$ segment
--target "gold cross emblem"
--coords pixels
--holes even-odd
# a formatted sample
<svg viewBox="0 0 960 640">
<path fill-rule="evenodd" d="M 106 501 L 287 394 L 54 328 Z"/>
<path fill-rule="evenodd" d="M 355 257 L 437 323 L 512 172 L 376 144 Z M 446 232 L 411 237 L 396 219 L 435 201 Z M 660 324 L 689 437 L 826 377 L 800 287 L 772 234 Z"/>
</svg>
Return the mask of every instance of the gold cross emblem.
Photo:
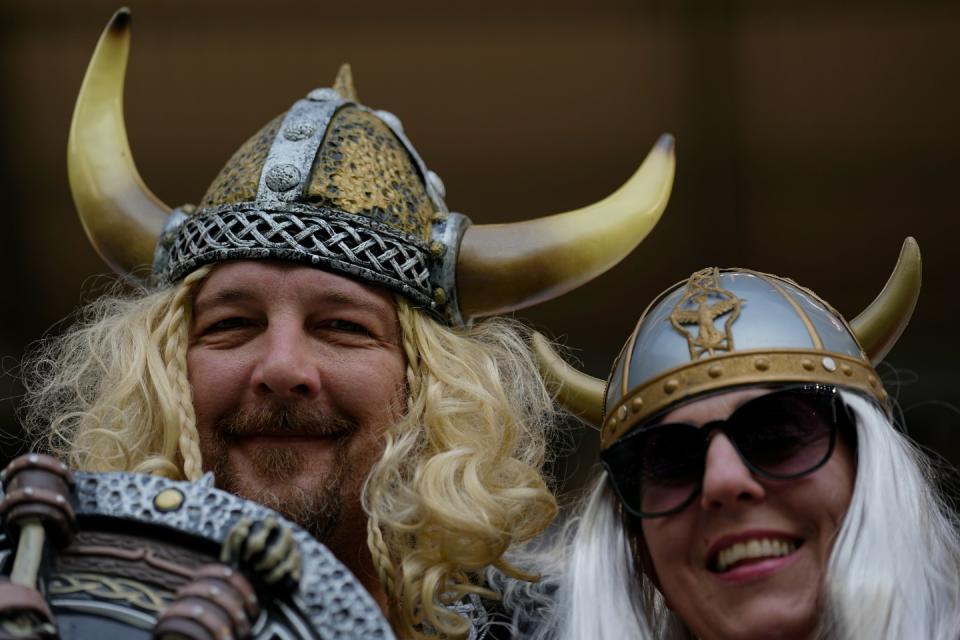
<svg viewBox="0 0 960 640">
<path fill-rule="evenodd" d="M 734 347 L 731 325 L 739 317 L 741 301 L 731 292 L 721 287 L 719 270 L 715 267 L 696 272 L 690 277 L 685 288 L 684 294 L 675 306 L 670 316 L 670 321 L 674 328 L 686 338 L 691 359 L 695 361 L 704 355 L 713 356 L 719 351 L 732 351 Z M 715 326 L 716 319 L 726 315 L 722 331 Z M 683 326 L 696 324 L 698 334 L 694 335 Z"/>
</svg>

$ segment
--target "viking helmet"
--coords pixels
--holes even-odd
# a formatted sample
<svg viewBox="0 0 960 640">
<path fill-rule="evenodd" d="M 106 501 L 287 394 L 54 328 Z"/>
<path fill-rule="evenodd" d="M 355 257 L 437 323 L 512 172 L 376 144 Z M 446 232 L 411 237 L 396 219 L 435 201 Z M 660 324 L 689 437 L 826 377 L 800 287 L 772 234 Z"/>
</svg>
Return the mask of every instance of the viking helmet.
<svg viewBox="0 0 960 640">
<path fill-rule="evenodd" d="M 560 295 L 596 277 L 624 258 L 655 225 L 668 201 L 674 172 L 673 140 L 664 134 L 632 178 L 604 201 L 576 210 L 514 224 L 471 226 L 468 217 L 447 211 L 442 180 L 427 168 L 407 138 L 399 120 L 389 112 L 372 110 L 358 102 L 349 68 L 344 66 L 332 88 L 315 89 L 243 144 L 213 182 L 197 208 L 187 204 L 172 210 L 147 189 L 133 163 L 123 120 L 122 91 L 130 38 L 130 13 L 122 8 L 108 24 L 95 50 L 78 97 L 68 144 L 68 166 L 72 192 L 83 226 L 99 254 L 116 271 L 129 278 L 137 268 L 152 264 L 153 279 L 172 283 L 202 265 L 233 259 L 280 259 L 306 263 L 394 290 L 453 325 L 473 317 L 520 309 Z"/>
<path fill-rule="evenodd" d="M 919 249 L 912 237 L 905 241 L 897 264 L 885 288 L 864 312 L 849 323 L 821 297 L 786 278 L 744 269 L 705 268 L 660 294 L 645 310 L 618 357 L 606 384 L 571 368 L 556 355 L 541 336 L 535 343 L 543 370 L 560 384 L 562 404 L 601 428 L 601 445 L 604 449 L 639 424 L 678 405 L 704 395 L 733 387 L 786 383 L 822 383 L 858 391 L 870 397 L 889 411 L 888 397 L 874 368 L 892 347 L 910 319 L 919 293 L 921 269 Z"/>
</svg>

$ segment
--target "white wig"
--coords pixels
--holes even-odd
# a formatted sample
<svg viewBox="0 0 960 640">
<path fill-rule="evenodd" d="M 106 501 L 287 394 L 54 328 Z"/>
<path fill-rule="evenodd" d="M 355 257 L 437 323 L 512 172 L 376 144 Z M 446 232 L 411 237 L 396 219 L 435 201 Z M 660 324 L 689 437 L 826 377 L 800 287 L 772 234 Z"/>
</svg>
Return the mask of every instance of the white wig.
<svg viewBox="0 0 960 640">
<path fill-rule="evenodd" d="M 829 561 L 824 594 L 828 605 L 824 628 L 827 637 L 840 639 L 871 638 L 890 640 L 897 638 L 921 638 L 933 640 L 956 640 L 960 635 L 960 532 L 956 517 L 939 497 L 933 483 L 936 476 L 926 458 L 900 433 L 891 427 L 890 422 L 874 404 L 855 394 L 844 392 L 843 399 L 857 417 L 858 450 L 856 483 L 851 501 Z"/>
<path fill-rule="evenodd" d="M 960 527 L 955 516 L 939 497 L 934 484 L 936 475 L 925 457 L 891 423 L 873 403 L 856 394 L 843 391 L 843 399 L 856 417 L 857 447 L 857 470 L 854 490 L 827 567 L 823 592 L 825 607 L 820 637 L 832 640 L 922 638 L 926 640 L 956 640 L 960 635 Z M 621 517 L 618 501 L 604 471 L 596 481 L 580 517 L 569 523 L 555 547 L 532 554 L 527 560 L 542 572 L 548 591 L 555 591 L 551 604 L 526 612 L 536 627 L 534 639 L 571 640 L 683 639 L 696 637 L 670 609 L 649 578 L 639 571 L 634 545 Z"/>
</svg>

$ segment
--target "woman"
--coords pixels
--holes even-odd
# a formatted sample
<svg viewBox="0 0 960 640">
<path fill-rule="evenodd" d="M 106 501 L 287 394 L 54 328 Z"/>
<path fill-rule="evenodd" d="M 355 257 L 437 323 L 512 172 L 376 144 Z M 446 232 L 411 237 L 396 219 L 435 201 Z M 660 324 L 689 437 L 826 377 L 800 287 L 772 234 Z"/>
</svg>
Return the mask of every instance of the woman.
<svg viewBox="0 0 960 640">
<path fill-rule="evenodd" d="M 919 288 L 920 262 L 916 243 L 908 238 L 890 282 L 874 303 L 850 324 L 814 294 L 785 279 L 749 271 L 706 269 L 664 293 L 648 307 L 616 362 L 606 388 L 564 364 L 541 343 L 543 365 L 561 382 L 561 402 L 600 425 L 603 471 L 589 495 L 582 517 L 570 526 L 562 551 L 547 552 L 543 571 L 557 593 L 539 619 L 537 637 L 581 639 L 670 638 L 914 638 L 954 640 L 960 636 L 960 538 L 956 520 L 936 495 L 926 459 L 893 427 L 890 402 L 872 366 L 889 350 L 910 318 Z"/>
</svg>

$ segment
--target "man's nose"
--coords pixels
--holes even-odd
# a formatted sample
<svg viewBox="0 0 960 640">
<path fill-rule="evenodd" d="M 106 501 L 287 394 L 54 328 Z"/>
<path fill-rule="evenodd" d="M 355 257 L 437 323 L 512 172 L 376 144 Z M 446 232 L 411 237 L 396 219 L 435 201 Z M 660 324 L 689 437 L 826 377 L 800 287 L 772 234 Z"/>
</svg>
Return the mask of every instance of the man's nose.
<svg viewBox="0 0 960 640">
<path fill-rule="evenodd" d="M 311 340 L 299 326 L 291 323 L 279 323 L 269 327 L 264 336 L 264 349 L 251 378 L 251 384 L 255 393 L 259 395 L 270 396 L 279 400 L 291 401 L 314 398 L 321 390 L 320 374 Z"/>
<path fill-rule="evenodd" d="M 765 495 L 764 487 L 754 476 L 750 469 L 746 467 L 730 440 L 722 433 L 716 433 L 708 447 L 701 492 L 701 505 L 704 510 L 714 510 L 726 508 L 737 508 L 753 504 L 763 499 Z"/>
</svg>

